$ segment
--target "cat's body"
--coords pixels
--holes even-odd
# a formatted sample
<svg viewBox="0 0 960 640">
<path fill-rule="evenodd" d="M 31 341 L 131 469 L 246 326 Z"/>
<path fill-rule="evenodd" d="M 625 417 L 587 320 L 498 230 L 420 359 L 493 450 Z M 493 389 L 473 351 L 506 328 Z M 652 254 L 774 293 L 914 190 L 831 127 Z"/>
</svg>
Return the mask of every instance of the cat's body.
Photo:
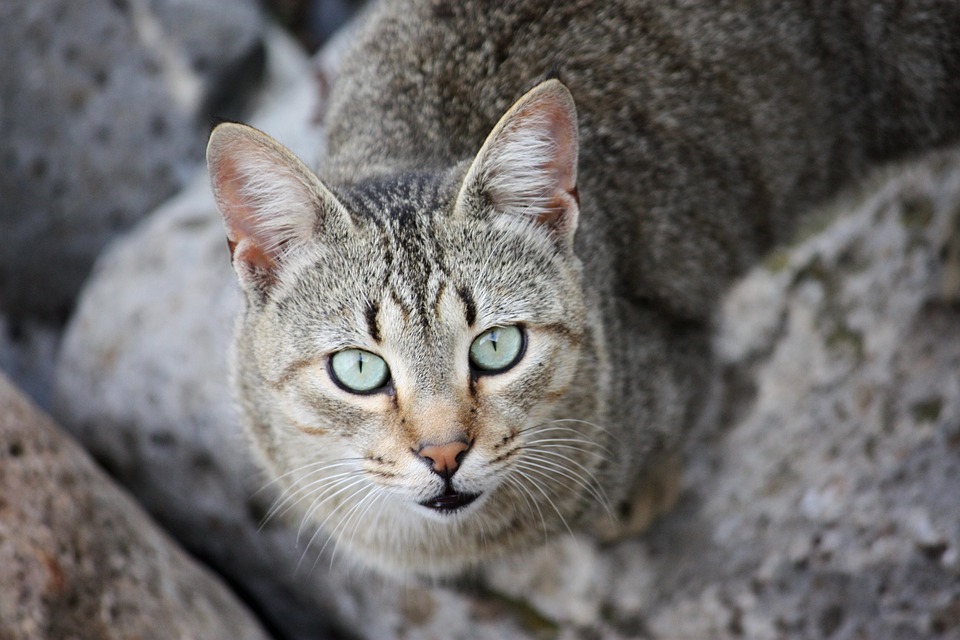
<svg viewBox="0 0 960 640">
<path fill-rule="evenodd" d="M 284 478 L 287 498 L 364 563 L 386 571 L 442 574 L 536 543 L 568 527 L 609 536 L 638 529 L 673 497 L 676 445 L 699 409 L 710 364 L 709 325 L 716 302 L 729 281 L 792 231 L 797 214 L 873 163 L 953 139 L 960 130 L 960 4 L 937 2 L 684 2 L 632 1 L 387 2 L 373 14 L 335 87 L 328 114 L 329 150 L 318 181 L 264 136 L 231 124 L 214 133 L 209 154 L 214 183 L 248 305 L 238 327 L 235 367 L 238 395 L 256 448 L 273 474 Z M 389 370 L 383 385 L 358 394 L 340 379 L 332 356 L 355 348 L 379 357 Z M 518 327 L 518 356 L 489 373 L 471 350 L 488 329 Z"/>
</svg>

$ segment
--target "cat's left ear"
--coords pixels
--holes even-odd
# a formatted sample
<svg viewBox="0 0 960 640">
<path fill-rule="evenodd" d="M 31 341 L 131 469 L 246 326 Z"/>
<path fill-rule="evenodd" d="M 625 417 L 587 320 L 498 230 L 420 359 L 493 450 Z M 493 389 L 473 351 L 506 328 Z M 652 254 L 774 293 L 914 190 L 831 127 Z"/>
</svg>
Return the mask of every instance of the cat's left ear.
<svg viewBox="0 0 960 640">
<path fill-rule="evenodd" d="M 216 127 L 211 134 L 207 150 L 208 166 L 215 198 L 224 223 L 233 266 L 243 287 L 262 296 L 269 294 L 286 259 L 301 247 L 314 240 L 331 241 L 348 223 L 348 215 L 335 197 L 295 155 L 267 135 L 248 126 L 226 122 Z"/>
<path fill-rule="evenodd" d="M 571 248 L 579 213 L 577 185 L 578 131 L 575 104 L 569 91 L 559 80 L 551 79 L 538 85 L 518 100 L 500 120 L 487 138 L 467 173 L 457 199 L 456 211 L 470 211 L 473 203 L 489 202 L 499 212 L 528 219 L 546 229 L 553 238 Z"/>
</svg>

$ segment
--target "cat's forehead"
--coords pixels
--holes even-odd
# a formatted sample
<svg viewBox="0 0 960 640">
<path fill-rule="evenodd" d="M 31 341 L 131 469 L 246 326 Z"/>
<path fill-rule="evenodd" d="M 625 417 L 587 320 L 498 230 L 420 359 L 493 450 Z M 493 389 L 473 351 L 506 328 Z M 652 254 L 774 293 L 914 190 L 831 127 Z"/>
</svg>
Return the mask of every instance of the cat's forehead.
<svg viewBox="0 0 960 640">
<path fill-rule="evenodd" d="M 358 241 L 368 244 L 372 255 L 377 257 L 377 265 L 370 265 L 383 276 L 376 279 L 392 291 L 392 296 L 402 298 L 409 304 L 421 304 L 424 297 L 434 294 L 449 261 L 445 239 L 446 225 L 452 197 L 445 185 L 442 176 L 430 173 L 411 173 L 369 179 L 337 188 L 337 197 L 363 229 Z"/>
<path fill-rule="evenodd" d="M 354 221 L 351 231 L 337 244 L 317 247 L 316 262 L 301 273 L 302 281 L 294 289 L 311 297 L 323 313 L 343 317 L 358 327 L 370 324 L 368 319 L 391 310 L 397 323 L 430 331 L 453 320 L 458 325 L 501 316 L 504 309 L 522 310 L 536 300 L 545 301 L 553 298 L 549 284 L 555 269 L 550 266 L 552 252 L 517 229 L 504 227 L 483 216 L 455 214 L 453 210 L 457 185 L 443 174 L 415 173 L 370 179 L 333 188 L 334 193 Z"/>
<path fill-rule="evenodd" d="M 445 174 L 425 171 L 372 177 L 354 182 L 340 185 L 334 189 L 338 199 L 354 217 L 378 224 L 392 224 L 399 228 L 434 218 L 449 207 L 452 196 Z"/>
</svg>

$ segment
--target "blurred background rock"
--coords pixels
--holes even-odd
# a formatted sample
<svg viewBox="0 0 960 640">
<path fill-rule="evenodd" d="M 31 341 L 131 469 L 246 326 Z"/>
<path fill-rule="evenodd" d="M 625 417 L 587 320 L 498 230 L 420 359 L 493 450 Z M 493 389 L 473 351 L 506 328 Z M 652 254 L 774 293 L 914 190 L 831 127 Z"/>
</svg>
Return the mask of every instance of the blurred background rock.
<svg viewBox="0 0 960 640">
<path fill-rule="evenodd" d="M 50 353 L 55 350 L 59 331 L 68 316 L 100 250 L 186 184 L 202 161 L 207 133 L 218 119 L 241 119 L 249 113 L 266 67 L 264 39 L 268 23 L 279 22 L 298 38 L 305 52 L 313 52 L 354 13 L 359 3 L 347 0 L 9 0 L 0 4 L 0 267 L 0 365 L 43 406 L 49 405 Z"/>
<path fill-rule="evenodd" d="M 247 121 L 273 96 L 289 102 L 277 126 L 296 126 L 309 153 L 319 153 L 318 138 L 309 134 L 324 84 L 317 84 L 325 63 L 308 59 L 356 10 L 359 3 L 342 0 L 285 1 L 249 0 L 12 0 L 0 5 L 0 370 L 45 409 L 52 405 L 51 386 L 63 331 L 101 253 L 160 205 L 192 183 L 202 183 L 204 149 L 210 128 L 223 118 Z M 0 638 L 65 638 L 69 627 L 80 637 L 189 637 L 261 637 L 249 614 L 233 604 L 237 593 L 251 601 L 242 587 L 230 590 L 214 577 L 210 586 L 193 576 L 204 572 L 150 521 L 100 475 L 93 479 L 70 470 L 74 485 L 60 488 L 53 479 L 59 471 L 22 436 L 40 428 L 57 430 L 45 417 L 20 420 L 26 401 L 13 391 L 0 394 L 0 465 L 6 473 L 0 491 L 0 555 L 11 560 L 0 567 Z M 61 502 L 83 506 L 91 501 L 110 503 L 102 517 L 74 516 L 43 507 Z M 87 460 L 62 433 L 42 437 L 65 439 L 58 449 L 64 468 L 86 468 Z M 116 555 L 116 547 L 132 545 L 152 545 L 157 551 L 131 561 Z M 189 274 L 169 286 L 184 292 L 198 291 L 204 284 Z M 287 614 L 294 629 L 298 625 L 296 609 L 280 605 L 267 620 L 268 625 Z M 148 597 L 156 589 L 163 591 L 158 600 L 131 611 L 126 600 Z M 324 638 L 329 622 L 311 624 L 311 636 Z M 33 474 L 45 467 L 49 475 L 32 479 L 19 473 L 25 463 Z M 60 561 L 65 553 L 84 566 L 68 567 Z M 113 564 L 88 561 L 86 556 L 112 559 Z M 106 305 L 104 319 L 115 309 L 112 301 Z M 195 593 L 180 586 L 193 580 Z"/>
</svg>

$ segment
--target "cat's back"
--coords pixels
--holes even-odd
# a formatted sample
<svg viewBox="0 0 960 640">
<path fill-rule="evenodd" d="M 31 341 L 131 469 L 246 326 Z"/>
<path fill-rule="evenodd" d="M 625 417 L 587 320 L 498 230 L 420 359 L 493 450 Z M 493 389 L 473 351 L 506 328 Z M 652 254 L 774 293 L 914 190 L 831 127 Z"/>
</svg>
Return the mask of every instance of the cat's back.
<svg viewBox="0 0 960 640">
<path fill-rule="evenodd" d="M 703 318 L 725 284 L 791 231 L 794 216 L 866 166 L 869 160 L 941 137 L 943 126 L 922 109 L 927 102 L 941 104 L 957 80 L 945 67 L 957 52 L 943 46 L 955 41 L 947 14 L 955 13 L 921 0 L 905 17 L 902 3 L 802 2 L 643 0 L 508 1 L 384 0 L 373 12 L 336 85 L 328 110 L 329 156 L 320 173 L 332 182 L 351 182 L 371 175 L 445 168 L 472 158 L 498 119 L 521 94 L 549 75 L 557 75 L 572 92 L 580 121 L 579 185 L 587 231 L 578 234 L 583 256 L 601 248 L 612 253 L 626 288 L 639 299 L 656 299 L 684 315 Z M 903 61 L 921 61 L 923 68 L 906 68 Z"/>
<path fill-rule="evenodd" d="M 350 182 L 375 174 L 448 167 L 473 157 L 498 119 L 521 94 L 549 75 L 557 75 L 575 98 L 580 124 L 579 187 L 583 199 L 582 256 L 601 250 L 621 255 L 614 261 L 642 296 L 676 301 L 683 312 L 700 314 L 721 283 L 755 259 L 771 240 L 768 218 L 761 224 L 742 213 L 743 206 L 767 213 L 791 196 L 799 176 L 812 170 L 807 163 L 840 168 L 843 163 L 822 162 L 841 123 L 829 118 L 831 99 L 816 67 L 800 50 L 800 42 L 813 37 L 811 23 L 787 4 L 751 10 L 751 2 L 690 3 L 655 0 L 615 0 L 467 2 L 386 0 L 376 9 L 343 69 L 328 110 L 329 157 L 320 174 L 334 182 Z M 701 231 L 696 247 L 706 259 L 684 264 L 689 228 Z M 645 273 L 643 283 L 632 276 Z"/>
<path fill-rule="evenodd" d="M 813 38 L 814 23 L 785 4 L 781 7 L 750 10 L 750 3 L 683 3 L 648 0 L 579 0 L 572 2 L 543 2 L 539 0 L 508 0 L 504 2 L 450 2 L 434 0 L 386 0 L 377 7 L 345 65 L 328 113 L 331 167 L 363 162 L 354 171 L 363 171 L 382 157 L 392 163 L 422 161 L 441 165 L 471 157 L 499 117 L 522 94 L 548 75 L 557 75 L 572 91 L 580 115 L 584 159 L 595 160 L 603 147 L 615 153 L 644 137 L 671 130 L 696 145 L 697 137 L 718 135 L 709 125 L 722 122 L 727 129 L 757 130 L 756 114 L 765 94 L 776 95 L 779 104 L 802 104 L 818 100 L 818 86 L 801 82 L 815 64 L 798 47 L 798 40 Z M 778 127 L 780 137 L 790 133 Z"/>
</svg>

